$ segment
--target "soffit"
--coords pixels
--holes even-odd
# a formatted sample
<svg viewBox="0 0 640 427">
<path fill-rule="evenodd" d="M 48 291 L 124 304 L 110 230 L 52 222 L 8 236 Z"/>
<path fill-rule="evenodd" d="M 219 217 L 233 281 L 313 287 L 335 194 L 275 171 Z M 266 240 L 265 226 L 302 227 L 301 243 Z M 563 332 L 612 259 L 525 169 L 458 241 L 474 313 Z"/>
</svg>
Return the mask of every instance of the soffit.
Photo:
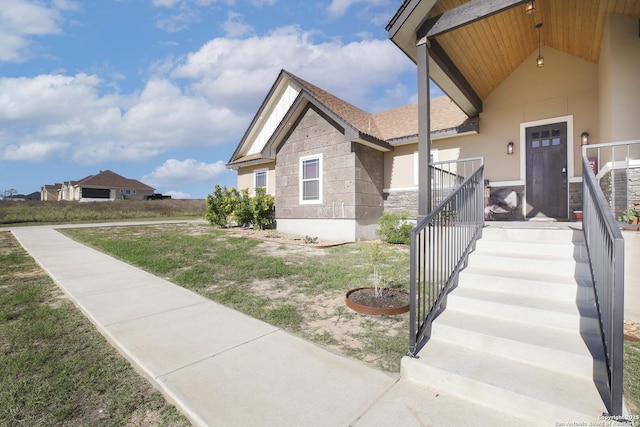
<svg viewBox="0 0 640 427">
<path fill-rule="evenodd" d="M 547 46 L 593 63 L 598 63 L 607 15 L 615 13 L 640 19 L 640 0 L 536 0 L 535 14 L 528 15 L 524 14 L 524 5 L 520 5 L 436 37 L 435 40 L 461 73 L 481 100 L 485 99 L 525 60 L 538 49 L 538 38 L 535 26 L 539 21 L 543 23 L 540 34 L 542 50 Z M 401 25 L 393 22 L 387 27 L 394 42 L 415 62 L 416 58 L 415 36 L 416 22 L 423 22 L 419 16 L 413 16 Z M 429 17 L 434 17 L 468 2 L 468 0 L 439 0 L 429 13 Z M 417 2 L 407 0 L 402 6 L 411 5 Z M 414 43 L 408 43 L 408 38 L 412 32 Z M 433 70 L 435 75 L 441 70 Z M 445 83 L 443 89 L 448 92 Z M 455 94 L 449 93 L 455 100 Z"/>
</svg>

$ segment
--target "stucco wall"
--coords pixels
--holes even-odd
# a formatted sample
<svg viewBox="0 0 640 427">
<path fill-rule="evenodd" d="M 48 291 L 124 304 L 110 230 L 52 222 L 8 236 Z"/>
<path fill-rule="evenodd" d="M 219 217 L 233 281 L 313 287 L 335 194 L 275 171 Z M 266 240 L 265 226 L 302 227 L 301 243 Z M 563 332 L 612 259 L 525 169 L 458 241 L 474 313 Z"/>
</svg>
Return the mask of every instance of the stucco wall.
<svg viewBox="0 0 640 427">
<path fill-rule="evenodd" d="M 572 116 L 572 132 L 568 137 L 568 143 L 572 145 L 573 154 L 570 160 L 570 178 L 581 176 L 580 134 L 584 131 L 589 131 L 593 143 L 599 142 L 598 112 L 598 66 L 548 47 L 544 47 L 545 65 L 542 69 L 535 66 L 537 51 L 532 53 L 484 102 L 483 111 L 480 115 L 480 134 L 432 140 L 432 149 L 438 150 L 438 161 L 485 156 L 485 177 L 493 182 L 518 181 L 522 184 L 525 176 L 522 166 L 524 157 L 521 123 Z M 385 189 L 406 189 L 415 186 L 413 152 L 417 150 L 417 143 L 396 147 L 392 153 L 385 153 Z M 507 144 L 512 141 L 515 145 L 515 154 L 507 155 Z"/>
<path fill-rule="evenodd" d="M 638 111 L 640 111 L 640 59 L 640 48 L 639 25 L 638 19 L 612 14 L 608 17 L 605 30 L 599 64 L 600 127 L 602 131 L 601 142 L 613 142 L 640 139 L 640 120 L 638 120 Z"/>
<path fill-rule="evenodd" d="M 241 190 L 245 188 L 249 189 L 250 194 L 254 194 L 255 187 L 254 176 L 254 170 L 268 169 L 268 180 L 267 189 L 269 194 L 275 194 L 275 187 L 276 183 L 275 178 L 275 163 L 273 163 L 263 164 L 240 168 L 238 170 L 237 189 Z"/>
</svg>

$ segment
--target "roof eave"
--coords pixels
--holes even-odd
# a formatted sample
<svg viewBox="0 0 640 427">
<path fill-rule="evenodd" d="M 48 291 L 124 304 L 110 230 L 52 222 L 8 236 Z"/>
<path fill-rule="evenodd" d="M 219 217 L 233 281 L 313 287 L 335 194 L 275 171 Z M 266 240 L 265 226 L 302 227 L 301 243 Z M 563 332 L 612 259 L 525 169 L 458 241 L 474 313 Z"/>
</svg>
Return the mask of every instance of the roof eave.
<svg viewBox="0 0 640 427">
<path fill-rule="evenodd" d="M 270 163 L 274 161 L 274 159 L 268 158 L 260 158 L 244 161 L 240 158 L 233 162 L 230 162 L 225 165 L 228 169 L 233 170 L 237 170 L 244 167 L 254 166 L 262 164 Z"/>
<path fill-rule="evenodd" d="M 406 0 L 396 13 L 386 28 L 390 38 L 413 62 L 417 64 L 417 32 L 422 26 L 431 10 L 436 4 L 438 0 Z M 434 58 L 430 49 L 429 62 L 429 76 L 452 100 L 468 117 L 476 117 L 482 110 L 482 101 L 459 81 L 454 80 L 454 76 L 450 75 L 451 71 L 446 65 L 446 57 L 442 59 Z"/>
<path fill-rule="evenodd" d="M 358 133 L 355 138 L 351 138 L 351 141 L 355 142 L 374 149 L 384 152 L 389 152 L 394 150 L 393 146 L 387 142 L 366 134 L 359 132 Z"/>
</svg>

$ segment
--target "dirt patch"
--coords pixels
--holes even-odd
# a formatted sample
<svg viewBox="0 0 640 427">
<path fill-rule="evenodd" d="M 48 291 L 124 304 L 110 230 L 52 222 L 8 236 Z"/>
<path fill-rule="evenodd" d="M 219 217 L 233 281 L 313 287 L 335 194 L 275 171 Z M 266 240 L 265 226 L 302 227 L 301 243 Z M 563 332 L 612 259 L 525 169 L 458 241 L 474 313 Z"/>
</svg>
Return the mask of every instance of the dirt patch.
<svg viewBox="0 0 640 427">
<path fill-rule="evenodd" d="M 624 323 L 624 338 L 629 341 L 640 342 L 640 324 L 631 321 L 625 320 Z"/>
</svg>

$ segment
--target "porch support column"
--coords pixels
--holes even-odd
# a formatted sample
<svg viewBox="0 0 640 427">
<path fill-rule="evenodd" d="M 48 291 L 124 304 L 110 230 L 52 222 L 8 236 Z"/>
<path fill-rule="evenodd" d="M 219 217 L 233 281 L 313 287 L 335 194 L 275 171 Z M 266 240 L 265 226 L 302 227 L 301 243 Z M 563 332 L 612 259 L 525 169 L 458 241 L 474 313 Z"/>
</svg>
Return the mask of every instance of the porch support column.
<svg viewBox="0 0 640 427">
<path fill-rule="evenodd" d="M 431 178 L 431 174 L 429 166 L 431 154 L 430 121 L 430 98 L 429 75 L 429 53 L 426 39 L 422 39 L 417 47 L 418 85 L 418 127 L 419 133 L 418 137 L 419 177 L 418 217 L 423 218 L 432 211 Z"/>
</svg>

